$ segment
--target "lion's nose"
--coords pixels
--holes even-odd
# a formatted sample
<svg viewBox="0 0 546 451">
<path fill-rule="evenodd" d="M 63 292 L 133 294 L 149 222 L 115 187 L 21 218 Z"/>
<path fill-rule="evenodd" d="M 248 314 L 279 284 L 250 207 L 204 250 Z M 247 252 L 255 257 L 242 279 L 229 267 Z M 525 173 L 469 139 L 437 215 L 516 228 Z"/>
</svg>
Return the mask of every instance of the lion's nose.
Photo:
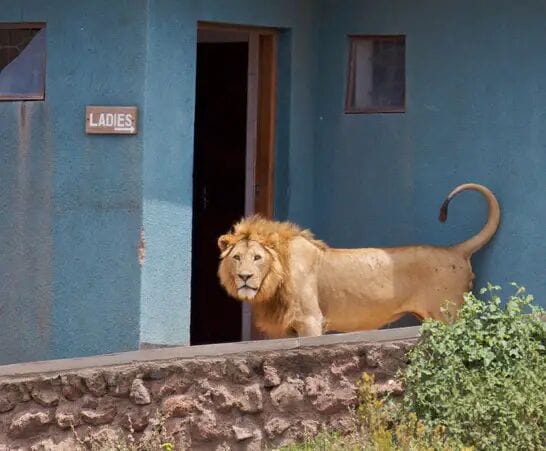
<svg viewBox="0 0 546 451">
<path fill-rule="evenodd" d="M 252 273 L 244 272 L 243 273 L 239 273 L 239 275 L 240 279 L 244 282 L 248 281 L 253 275 Z"/>
</svg>

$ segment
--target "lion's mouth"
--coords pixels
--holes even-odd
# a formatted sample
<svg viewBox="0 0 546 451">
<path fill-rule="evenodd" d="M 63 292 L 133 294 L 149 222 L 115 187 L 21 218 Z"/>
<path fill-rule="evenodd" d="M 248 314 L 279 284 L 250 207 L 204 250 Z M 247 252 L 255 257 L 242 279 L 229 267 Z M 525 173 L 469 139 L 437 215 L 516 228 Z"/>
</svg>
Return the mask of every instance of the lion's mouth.
<svg viewBox="0 0 546 451">
<path fill-rule="evenodd" d="M 252 287 L 246 284 L 238 288 L 238 294 L 240 298 L 245 299 L 250 299 L 254 298 L 257 292 L 257 288 Z"/>
<path fill-rule="evenodd" d="M 238 290 L 246 289 L 254 291 L 257 291 L 257 288 L 251 286 L 246 284 L 243 285 L 238 288 Z"/>
</svg>

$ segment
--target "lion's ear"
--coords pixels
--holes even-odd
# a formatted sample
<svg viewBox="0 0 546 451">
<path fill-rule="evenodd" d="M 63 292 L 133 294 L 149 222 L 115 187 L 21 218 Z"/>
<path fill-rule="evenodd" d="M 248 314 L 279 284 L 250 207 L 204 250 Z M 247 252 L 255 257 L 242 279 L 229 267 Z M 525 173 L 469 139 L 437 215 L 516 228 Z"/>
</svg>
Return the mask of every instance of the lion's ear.
<svg viewBox="0 0 546 451">
<path fill-rule="evenodd" d="M 218 246 L 221 252 L 221 258 L 225 257 L 230 250 L 233 245 L 233 240 L 231 235 L 226 234 L 219 237 L 218 242 Z"/>
</svg>

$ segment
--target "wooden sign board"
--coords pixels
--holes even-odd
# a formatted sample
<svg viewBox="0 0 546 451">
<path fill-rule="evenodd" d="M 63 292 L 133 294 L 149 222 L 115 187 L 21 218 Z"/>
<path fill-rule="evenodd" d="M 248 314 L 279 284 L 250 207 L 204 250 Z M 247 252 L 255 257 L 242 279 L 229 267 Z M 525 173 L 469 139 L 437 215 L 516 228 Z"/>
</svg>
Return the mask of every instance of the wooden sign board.
<svg viewBox="0 0 546 451">
<path fill-rule="evenodd" d="M 137 133 L 137 107 L 120 107 L 98 106 L 86 106 L 86 134 L 127 134 L 132 135 Z"/>
</svg>

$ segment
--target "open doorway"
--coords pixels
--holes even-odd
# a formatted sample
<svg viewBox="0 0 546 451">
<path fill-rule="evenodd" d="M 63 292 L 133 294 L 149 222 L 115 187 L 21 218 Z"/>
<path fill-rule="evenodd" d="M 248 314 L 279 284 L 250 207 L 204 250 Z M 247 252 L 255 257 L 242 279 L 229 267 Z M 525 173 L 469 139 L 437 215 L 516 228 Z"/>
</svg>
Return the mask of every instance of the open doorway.
<svg viewBox="0 0 546 451">
<path fill-rule="evenodd" d="M 192 345 L 237 341 L 252 338 L 251 315 L 248 307 L 230 298 L 220 285 L 216 274 L 219 258 L 217 239 L 230 228 L 233 223 L 245 215 L 260 213 L 268 217 L 272 217 L 273 195 L 273 162 L 276 62 L 276 32 L 269 30 L 200 23 L 198 29 L 195 112 L 193 196 L 192 280 L 190 340 Z"/>
</svg>

